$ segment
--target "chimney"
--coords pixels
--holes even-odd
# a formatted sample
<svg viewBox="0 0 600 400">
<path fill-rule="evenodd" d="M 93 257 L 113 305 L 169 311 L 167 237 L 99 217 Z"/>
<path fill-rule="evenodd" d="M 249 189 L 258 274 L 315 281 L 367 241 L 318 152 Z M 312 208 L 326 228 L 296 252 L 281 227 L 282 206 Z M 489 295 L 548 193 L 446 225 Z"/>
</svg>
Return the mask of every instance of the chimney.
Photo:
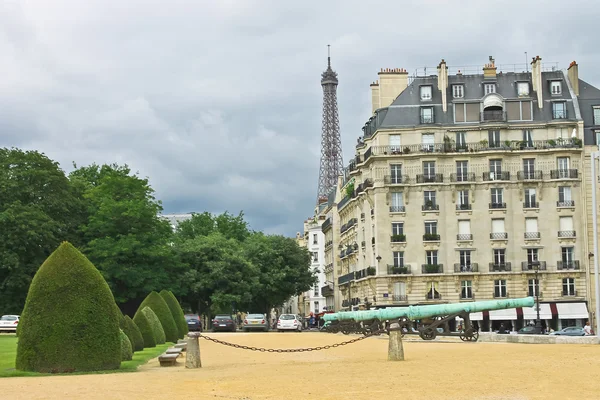
<svg viewBox="0 0 600 400">
<path fill-rule="evenodd" d="M 574 92 L 576 96 L 579 96 L 579 88 L 578 69 L 578 65 L 576 61 L 572 61 L 569 66 L 567 71 L 568 73 L 568 78 L 570 82 Z"/>
<path fill-rule="evenodd" d="M 379 107 L 381 108 L 389 106 L 408 85 L 408 72 L 402 68 L 387 68 L 382 70 L 378 73 L 379 77 Z"/>
<path fill-rule="evenodd" d="M 543 95 L 541 73 L 541 59 L 538 55 L 532 59 L 531 66 L 532 64 L 532 86 L 537 95 L 538 106 L 539 110 L 543 108 Z"/>
<path fill-rule="evenodd" d="M 442 104 L 443 112 L 446 113 L 447 111 L 447 99 L 448 77 L 448 72 L 446 64 L 443 58 L 437 68 L 438 76 L 438 87 L 441 93 L 442 100 Z"/>
<path fill-rule="evenodd" d="M 371 90 L 372 113 L 374 114 L 375 110 L 379 109 L 380 107 L 380 92 L 379 81 L 375 81 L 370 85 L 371 89 Z"/>
<path fill-rule="evenodd" d="M 495 78 L 496 76 L 496 71 L 497 69 L 495 65 L 495 61 L 493 57 L 489 55 L 489 63 L 485 64 L 483 70 L 484 74 L 484 78 Z"/>
</svg>

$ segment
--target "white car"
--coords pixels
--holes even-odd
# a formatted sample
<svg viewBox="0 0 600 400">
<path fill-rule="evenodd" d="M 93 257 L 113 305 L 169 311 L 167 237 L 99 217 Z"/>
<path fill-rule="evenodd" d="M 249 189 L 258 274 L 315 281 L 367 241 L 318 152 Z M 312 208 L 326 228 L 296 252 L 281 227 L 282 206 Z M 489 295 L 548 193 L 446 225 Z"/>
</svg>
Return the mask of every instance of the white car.
<svg viewBox="0 0 600 400">
<path fill-rule="evenodd" d="M 18 315 L 3 315 L 0 319 L 0 331 L 14 331 L 16 332 L 20 316 Z"/>
<path fill-rule="evenodd" d="M 302 331 L 302 323 L 298 320 L 296 315 L 292 314 L 281 314 L 277 322 L 277 329 L 280 333 L 285 330 L 294 330 L 300 332 Z"/>
</svg>

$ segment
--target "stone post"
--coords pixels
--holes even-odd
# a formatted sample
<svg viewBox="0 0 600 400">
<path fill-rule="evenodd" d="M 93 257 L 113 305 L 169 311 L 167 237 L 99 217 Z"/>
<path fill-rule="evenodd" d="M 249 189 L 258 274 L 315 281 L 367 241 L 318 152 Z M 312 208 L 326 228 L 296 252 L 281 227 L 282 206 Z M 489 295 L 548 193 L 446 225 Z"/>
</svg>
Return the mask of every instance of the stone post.
<svg viewBox="0 0 600 400">
<path fill-rule="evenodd" d="M 186 359 L 185 368 L 201 368 L 201 362 L 198 333 L 194 332 L 192 333 L 188 333 L 188 337 L 186 353 Z"/>
<path fill-rule="evenodd" d="M 404 361 L 404 354 L 402 338 L 402 333 L 400 327 L 398 323 L 392 323 L 390 326 L 389 342 L 388 349 L 388 361 Z"/>
</svg>

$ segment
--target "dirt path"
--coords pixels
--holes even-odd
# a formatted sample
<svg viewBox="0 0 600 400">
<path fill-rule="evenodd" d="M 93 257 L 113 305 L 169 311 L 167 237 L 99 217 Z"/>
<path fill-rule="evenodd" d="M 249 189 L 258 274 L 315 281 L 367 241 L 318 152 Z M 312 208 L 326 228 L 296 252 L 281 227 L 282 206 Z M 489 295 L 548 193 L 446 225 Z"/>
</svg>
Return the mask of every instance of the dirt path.
<svg viewBox="0 0 600 400">
<path fill-rule="evenodd" d="M 137 373 L 0 379 L 0 392 L 5 399 L 127 399 L 236 399 L 240 400 L 281 399 L 332 399 L 479 399 L 483 400 L 576 399 L 597 399 L 600 388 L 600 345 L 533 345 L 490 343 L 449 343 L 405 342 L 406 362 L 386 362 L 387 340 L 370 338 L 349 346 L 316 352 L 277 354 L 253 352 L 228 347 L 201 340 L 203 369 L 185 370 L 183 360 L 178 367 L 160 368 L 154 359 Z M 220 339 L 248 345 L 275 348 L 305 347 L 336 343 L 347 340 L 348 336 L 317 333 L 262 333 L 250 334 L 210 334 Z"/>
</svg>

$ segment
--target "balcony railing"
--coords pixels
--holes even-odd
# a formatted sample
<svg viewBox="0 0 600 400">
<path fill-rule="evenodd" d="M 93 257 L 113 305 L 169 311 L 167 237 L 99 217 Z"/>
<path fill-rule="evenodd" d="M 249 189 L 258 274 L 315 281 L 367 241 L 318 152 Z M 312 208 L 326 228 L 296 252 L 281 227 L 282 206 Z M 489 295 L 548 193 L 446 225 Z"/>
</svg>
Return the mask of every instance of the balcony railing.
<svg viewBox="0 0 600 400">
<path fill-rule="evenodd" d="M 524 235 L 524 239 L 540 239 L 540 232 L 525 232 Z"/>
<path fill-rule="evenodd" d="M 511 270 L 511 264 L 510 262 L 507 262 L 503 263 L 489 263 L 489 271 L 492 272 L 510 272 Z"/>
<path fill-rule="evenodd" d="M 575 204 L 574 200 L 568 200 L 566 201 L 557 201 L 557 207 L 574 207 L 575 205 Z"/>
<path fill-rule="evenodd" d="M 422 211 L 439 211 L 439 205 L 437 204 L 425 204 L 427 205 L 422 205 Z"/>
<path fill-rule="evenodd" d="M 389 185 L 404 184 L 408 184 L 409 182 L 409 176 L 407 175 L 385 175 L 384 178 L 384 183 Z"/>
<path fill-rule="evenodd" d="M 487 110 L 489 111 L 484 111 L 480 113 L 480 121 L 482 122 L 495 121 L 506 121 L 507 117 L 506 112 L 499 110 Z"/>
<path fill-rule="evenodd" d="M 553 119 L 567 119 L 568 117 L 567 110 L 566 108 L 563 110 L 553 110 L 552 113 Z"/>
<path fill-rule="evenodd" d="M 427 233 L 423 235 L 423 241 L 440 241 L 441 239 L 441 238 L 440 234 L 435 234 Z"/>
<path fill-rule="evenodd" d="M 580 262 L 579 260 L 567 261 L 562 261 L 562 260 L 557 262 L 557 270 L 579 270 L 580 268 Z"/>
<path fill-rule="evenodd" d="M 324 231 L 328 229 L 331 225 L 332 223 L 331 218 L 327 218 L 323 223 L 322 226 L 322 230 Z"/>
<path fill-rule="evenodd" d="M 552 170 L 550 171 L 551 177 L 551 179 L 577 179 L 578 177 L 578 170 L 576 169 L 560 169 L 558 170 Z"/>
<path fill-rule="evenodd" d="M 457 241 L 468 241 L 473 240 L 473 235 L 471 234 L 457 234 Z"/>
<path fill-rule="evenodd" d="M 433 124 L 434 122 L 434 118 L 433 114 L 431 115 L 420 115 L 420 124 Z"/>
<path fill-rule="evenodd" d="M 450 178 L 451 182 L 475 182 L 475 173 L 469 173 L 465 172 L 463 173 L 451 173 Z"/>
<path fill-rule="evenodd" d="M 525 201 L 523 204 L 523 208 L 526 209 L 535 209 L 539 208 L 539 203 L 537 202 L 529 201 Z"/>
<path fill-rule="evenodd" d="M 411 274 L 411 269 L 410 265 L 403 265 L 399 266 L 393 265 L 387 265 L 387 271 L 388 275 L 404 275 Z"/>
<path fill-rule="evenodd" d="M 489 209 L 506 209 L 506 203 L 489 203 Z"/>
<path fill-rule="evenodd" d="M 443 183 L 443 174 L 418 174 L 416 177 L 416 183 Z"/>
<path fill-rule="evenodd" d="M 494 232 L 490 233 L 490 239 L 493 240 L 506 240 L 508 237 L 508 233 L 506 232 Z"/>
<path fill-rule="evenodd" d="M 483 175 L 483 180 L 486 181 L 510 181 L 510 172 L 508 171 L 503 171 L 499 172 L 484 172 Z"/>
<path fill-rule="evenodd" d="M 402 243 L 406 242 L 406 235 L 404 234 L 394 234 L 396 235 L 391 235 L 390 240 L 393 243 Z"/>
<path fill-rule="evenodd" d="M 422 264 L 422 273 L 424 274 L 443 273 L 443 264 Z"/>
<path fill-rule="evenodd" d="M 459 263 L 455 263 L 454 266 L 454 272 L 457 273 L 465 273 L 478 272 L 478 264 L 476 263 L 467 264 Z"/>
<path fill-rule="evenodd" d="M 350 273 L 343 275 L 338 278 L 338 285 L 342 285 L 350 282 L 354 280 L 355 278 L 355 272 L 350 272 Z"/>
<path fill-rule="evenodd" d="M 408 300 L 408 296 L 406 295 L 392 295 L 392 301 L 395 302 L 407 302 Z"/>
<path fill-rule="evenodd" d="M 471 204 L 457 204 L 456 206 L 456 210 L 458 211 L 465 210 L 471 210 L 472 208 Z"/>
<path fill-rule="evenodd" d="M 535 271 L 535 266 L 532 265 L 532 262 L 528 261 L 522 261 L 521 263 L 522 267 L 522 271 Z M 536 261 L 539 263 L 538 270 L 541 271 L 546 271 L 547 267 L 545 261 Z"/>
<path fill-rule="evenodd" d="M 539 180 L 543 179 L 543 172 L 538 170 L 536 171 L 518 171 L 517 174 L 517 179 L 520 180 Z"/>
<path fill-rule="evenodd" d="M 401 212 L 405 212 L 405 206 L 390 206 L 390 212 L 394 213 Z"/>
<path fill-rule="evenodd" d="M 369 267 L 355 272 L 355 280 L 357 280 L 365 278 L 369 276 L 373 276 L 376 275 L 376 268 L 374 267 Z"/>
<path fill-rule="evenodd" d="M 575 238 L 576 236 L 576 231 L 558 231 L 558 237 L 561 238 Z"/>
</svg>

